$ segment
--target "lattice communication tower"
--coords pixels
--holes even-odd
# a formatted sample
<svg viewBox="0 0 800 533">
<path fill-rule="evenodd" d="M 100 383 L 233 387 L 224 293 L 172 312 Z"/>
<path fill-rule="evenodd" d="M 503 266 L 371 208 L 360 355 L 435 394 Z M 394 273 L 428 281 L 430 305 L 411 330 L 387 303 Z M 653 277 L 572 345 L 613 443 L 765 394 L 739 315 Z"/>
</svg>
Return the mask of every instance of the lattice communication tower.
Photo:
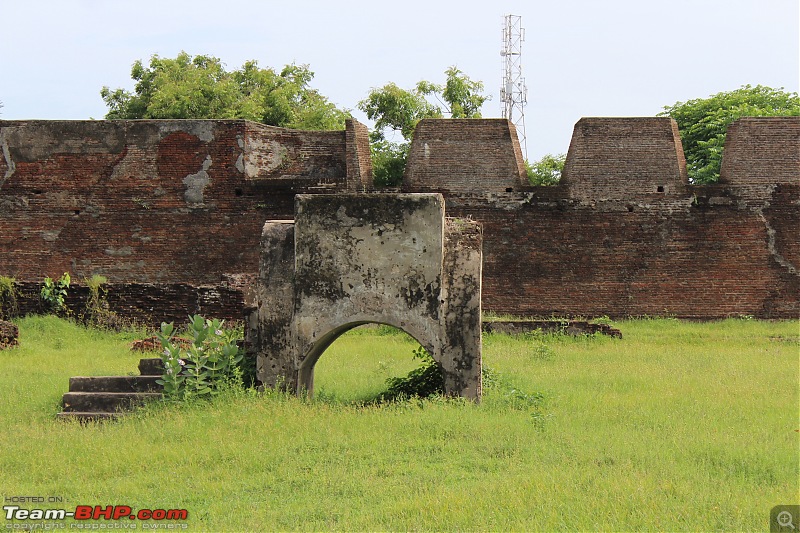
<svg viewBox="0 0 800 533">
<path fill-rule="evenodd" d="M 527 157 L 527 147 L 525 127 L 524 106 L 527 101 L 527 89 L 522 72 L 521 56 L 523 43 L 525 38 L 525 32 L 521 25 L 521 16 L 505 15 L 502 33 L 503 42 L 501 52 L 503 71 L 502 85 L 500 91 L 502 110 L 502 117 L 508 119 L 516 126 L 518 136 L 524 157 Z"/>
</svg>

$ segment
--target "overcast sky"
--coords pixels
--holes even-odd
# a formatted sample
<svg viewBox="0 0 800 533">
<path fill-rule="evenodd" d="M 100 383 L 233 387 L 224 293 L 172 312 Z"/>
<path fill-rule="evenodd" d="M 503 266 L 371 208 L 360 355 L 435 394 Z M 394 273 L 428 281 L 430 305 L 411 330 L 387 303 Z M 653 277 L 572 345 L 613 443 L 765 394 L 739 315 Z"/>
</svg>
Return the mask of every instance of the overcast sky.
<svg viewBox="0 0 800 533">
<path fill-rule="evenodd" d="M 189 0 L 0 0 L 0 98 L 2 119 L 101 119 L 107 110 L 99 95 L 102 86 L 133 88 L 130 72 L 132 62 L 152 56 L 175 57 L 179 51 L 217 56 L 233 71 L 249 59 L 277 69 L 290 62 L 307 63 L 317 75 L 311 84 L 338 106 L 353 109 L 356 118 L 370 124 L 355 105 L 370 89 L 392 81 L 408 89 L 421 79 L 442 83 L 445 69 L 454 64 L 473 79 L 483 81 L 492 99 L 483 108 L 484 117 L 500 117 L 501 31 L 504 14 L 521 15 L 526 34 L 521 62 L 529 93 L 525 112 L 529 159 L 567 150 L 574 123 L 583 116 L 652 116 L 669 104 L 738 88 L 744 84 L 761 84 L 796 92 L 800 87 L 800 2 L 796 0 L 427 0 L 375 1 L 337 0 L 226 1 Z"/>
</svg>

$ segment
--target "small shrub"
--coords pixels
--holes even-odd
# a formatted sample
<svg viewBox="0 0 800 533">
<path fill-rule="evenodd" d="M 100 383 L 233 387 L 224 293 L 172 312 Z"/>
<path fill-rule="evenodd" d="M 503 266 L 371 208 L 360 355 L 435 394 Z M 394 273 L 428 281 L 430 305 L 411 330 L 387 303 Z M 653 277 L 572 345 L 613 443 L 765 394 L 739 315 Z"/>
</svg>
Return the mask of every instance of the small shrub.
<svg viewBox="0 0 800 533">
<path fill-rule="evenodd" d="M 483 390 L 499 387 L 503 380 L 502 375 L 497 371 L 487 365 L 483 365 L 481 370 L 482 386 Z"/>
<path fill-rule="evenodd" d="M 241 382 L 244 388 L 251 388 L 255 389 L 262 384 L 257 377 L 257 356 L 254 352 L 244 349 L 244 342 L 237 342 L 242 357 L 238 364 L 238 366 L 241 372 Z M 241 332 L 237 330 L 236 337 L 244 337 L 243 328 Z"/>
<path fill-rule="evenodd" d="M 413 353 L 413 357 L 422 361 L 421 366 L 413 370 L 406 376 L 401 378 L 393 377 L 387 379 L 388 390 L 379 397 L 379 401 L 389 401 L 406 398 L 416 397 L 423 398 L 439 394 L 444 394 L 444 380 L 439 366 L 428 351 L 420 345 Z"/>
<path fill-rule="evenodd" d="M 84 279 L 84 282 L 90 292 L 86 305 L 87 313 L 92 314 L 98 314 L 102 308 L 107 307 L 107 302 L 105 302 L 107 291 L 103 286 L 107 283 L 108 279 L 104 276 L 95 274 L 90 279 Z"/>
<path fill-rule="evenodd" d="M 537 345 L 532 346 L 529 353 L 532 359 L 541 360 L 551 360 L 555 358 L 555 352 L 552 348 L 547 345 L 542 343 Z"/>
<path fill-rule="evenodd" d="M 226 388 L 242 387 L 242 371 L 239 365 L 243 358 L 243 354 L 238 345 L 235 332 L 223 328 L 225 321 L 206 319 L 198 314 L 190 318 L 187 334 L 191 342 L 188 347 L 182 347 L 180 342 L 173 342 L 174 325 L 170 323 L 163 323 L 157 335 L 163 349 L 161 358 L 164 364 L 164 372 L 159 382 L 164 388 L 164 394 L 170 401 L 184 401 L 201 398 L 209 398 Z"/>
<path fill-rule="evenodd" d="M 40 293 L 40 298 L 44 308 L 45 312 L 57 314 L 66 313 L 68 310 L 65 301 L 70 285 L 71 279 L 69 273 L 65 272 L 58 280 L 54 280 L 49 277 L 45 277 Z"/>
<path fill-rule="evenodd" d="M 19 311 L 17 298 L 19 294 L 15 284 L 16 280 L 12 277 L 0 276 L 0 320 L 13 318 L 13 317 L 18 315 Z"/>
<path fill-rule="evenodd" d="M 107 298 L 108 291 L 104 286 L 108 281 L 105 276 L 95 274 L 90 278 L 84 279 L 84 283 L 90 291 L 85 305 L 85 309 L 82 319 L 88 325 L 99 328 L 119 331 L 131 326 L 130 321 L 122 318 L 113 311 L 110 310 Z"/>
</svg>

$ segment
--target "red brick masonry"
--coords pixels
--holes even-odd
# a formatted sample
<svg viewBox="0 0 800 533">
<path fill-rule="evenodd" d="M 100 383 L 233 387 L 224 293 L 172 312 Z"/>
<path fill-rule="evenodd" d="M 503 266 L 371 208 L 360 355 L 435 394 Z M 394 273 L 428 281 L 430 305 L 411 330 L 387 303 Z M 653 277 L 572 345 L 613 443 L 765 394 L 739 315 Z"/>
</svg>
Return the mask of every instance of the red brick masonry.
<svg viewBox="0 0 800 533">
<path fill-rule="evenodd" d="M 446 195 L 448 215 L 474 218 L 484 224 L 484 308 L 502 313 L 537 316 L 664 315 L 704 319 L 742 315 L 770 318 L 798 318 L 800 311 L 800 117 L 742 119 L 730 127 L 719 185 L 694 187 L 687 183 L 684 158 L 673 120 L 666 118 L 584 118 L 576 125 L 561 186 L 544 188 L 525 186 L 521 154 L 513 127 L 503 120 L 433 120 L 420 122 L 410 155 L 404 191 L 439 191 Z M 239 319 L 249 277 L 256 273 L 259 236 L 265 220 L 292 218 L 294 194 L 369 190 L 371 168 L 365 127 L 351 120 L 344 132 L 293 131 L 241 121 L 0 121 L 0 275 L 15 277 L 26 294 L 20 306 L 29 308 L 43 278 L 69 272 L 76 283 L 97 273 L 108 277 L 112 309 L 154 320 L 182 320 L 191 312 Z M 72 298 L 80 299 L 85 292 L 78 286 Z"/>
</svg>

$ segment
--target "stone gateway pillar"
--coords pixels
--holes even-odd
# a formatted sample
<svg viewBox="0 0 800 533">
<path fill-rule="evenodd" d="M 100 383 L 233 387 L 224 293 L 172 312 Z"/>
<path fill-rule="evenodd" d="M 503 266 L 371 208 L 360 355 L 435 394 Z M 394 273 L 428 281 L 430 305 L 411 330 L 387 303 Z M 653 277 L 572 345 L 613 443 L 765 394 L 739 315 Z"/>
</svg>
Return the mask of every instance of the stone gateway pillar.
<svg viewBox="0 0 800 533">
<path fill-rule="evenodd" d="M 443 373 L 446 394 L 479 401 L 481 394 L 481 296 L 482 234 L 480 225 L 470 220 L 445 218 L 444 200 L 440 194 L 317 194 L 295 196 L 295 222 L 269 221 L 264 225 L 261 242 L 257 308 L 251 317 L 250 342 L 257 352 L 257 376 L 266 387 L 280 386 L 299 392 L 313 393 L 314 365 L 325 350 L 343 333 L 361 324 L 376 323 L 391 325 L 410 333 L 433 357 Z"/>
</svg>

